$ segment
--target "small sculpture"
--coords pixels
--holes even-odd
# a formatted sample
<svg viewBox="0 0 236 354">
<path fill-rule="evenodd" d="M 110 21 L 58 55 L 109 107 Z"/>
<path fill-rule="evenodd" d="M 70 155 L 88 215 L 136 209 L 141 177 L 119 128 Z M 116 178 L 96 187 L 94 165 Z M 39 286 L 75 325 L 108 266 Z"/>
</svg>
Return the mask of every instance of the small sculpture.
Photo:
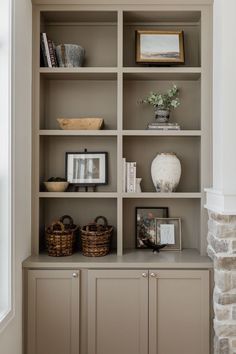
<svg viewBox="0 0 236 354">
<path fill-rule="evenodd" d="M 150 239 L 142 239 L 142 241 L 147 247 L 152 249 L 153 251 L 153 253 L 159 253 L 161 249 L 167 246 L 167 244 L 157 244 L 153 243 Z"/>
</svg>

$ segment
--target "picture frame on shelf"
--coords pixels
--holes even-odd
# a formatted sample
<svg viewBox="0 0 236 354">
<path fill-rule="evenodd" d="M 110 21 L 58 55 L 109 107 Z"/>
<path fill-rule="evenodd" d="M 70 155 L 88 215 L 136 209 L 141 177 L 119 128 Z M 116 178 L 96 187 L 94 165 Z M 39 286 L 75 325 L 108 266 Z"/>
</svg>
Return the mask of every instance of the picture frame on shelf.
<svg viewBox="0 0 236 354">
<path fill-rule="evenodd" d="M 136 30 L 136 62 L 142 64 L 184 64 L 185 60 L 184 45 L 184 31 L 169 31 L 147 30 Z"/>
<path fill-rule="evenodd" d="M 70 184 L 74 184 L 78 186 L 86 186 L 84 187 L 93 186 L 104 185 L 108 184 L 108 152 L 89 152 L 85 151 L 83 152 L 66 152 L 66 179 Z"/>
<path fill-rule="evenodd" d="M 178 251 L 182 250 L 182 243 L 181 222 L 181 218 L 155 218 L 156 232 L 156 244 L 160 244 L 161 245 L 165 244 L 167 246 L 162 250 L 171 251 L 169 250 Z"/>
<path fill-rule="evenodd" d="M 155 243 L 156 239 L 156 218 L 168 218 L 169 214 L 169 210 L 168 207 L 141 207 L 135 207 L 135 241 L 137 249 L 146 249 L 150 248 L 148 243 Z"/>
</svg>

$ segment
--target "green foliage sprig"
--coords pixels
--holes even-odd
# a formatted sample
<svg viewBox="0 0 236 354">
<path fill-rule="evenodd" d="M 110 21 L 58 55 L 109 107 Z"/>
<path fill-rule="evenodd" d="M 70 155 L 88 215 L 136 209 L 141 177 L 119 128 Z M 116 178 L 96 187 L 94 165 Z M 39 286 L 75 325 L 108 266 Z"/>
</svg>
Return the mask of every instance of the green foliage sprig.
<svg viewBox="0 0 236 354">
<path fill-rule="evenodd" d="M 140 101 L 140 103 L 146 103 L 151 105 L 155 107 L 155 108 L 164 109 L 175 109 L 180 106 L 180 101 L 178 97 L 179 93 L 179 90 L 175 84 L 173 84 L 172 88 L 167 91 L 166 93 L 162 94 L 163 93 L 150 92 L 149 96 L 148 96 Z"/>
</svg>

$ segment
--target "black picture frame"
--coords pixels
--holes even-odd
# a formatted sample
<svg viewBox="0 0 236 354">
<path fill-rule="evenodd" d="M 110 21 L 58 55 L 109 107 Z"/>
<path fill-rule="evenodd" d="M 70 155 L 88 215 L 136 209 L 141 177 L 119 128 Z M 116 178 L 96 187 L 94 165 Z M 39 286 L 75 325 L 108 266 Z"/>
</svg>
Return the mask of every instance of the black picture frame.
<svg viewBox="0 0 236 354">
<path fill-rule="evenodd" d="M 65 177 L 68 182 L 73 185 L 82 186 L 86 186 L 84 187 L 90 186 L 107 185 L 108 183 L 108 153 L 106 152 L 96 152 L 84 151 L 82 152 L 66 152 L 65 157 Z M 71 177 L 71 172 L 72 174 L 74 173 L 70 171 L 71 166 L 67 166 L 71 163 L 70 158 L 70 154 L 74 159 L 76 155 L 82 159 L 83 156 L 91 159 L 92 158 L 102 158 L 104 163 L 102 167 L 101 166 L 102 170 L 99 178 L 87 178 L 80 179 L 82 178 L 75 179 Z"/>
<path fill-rule="evenodd" d="M 148 227 L 153 228 L 154 228 L 153 233 L 154 231 L 153 237 L 156 237 L 156 230 L 155 232 L 156 224 L 156 218 L 168 218 L 169 216 L 169 208 L 167 207 L 148 206 L 142 207 L 144 206 L 137 206 L 139 207 L 135 207 L 135 245 L 136 249 L 146 249 L 150 248 L 141 241 L 140 232 L 140 227 L 138 219 L 142 213 L 145 215 L 149 212 L 153 212 L 154 213 L 151 217 L 151 214 L 150 217 L 144 229 L 145 231 Z M 146 238 L 151 240 L 152 242 L 152 238 L 150 234 L 150 237 L 146 237 Z M 140 214 L 139 210 L 144 210 Z M 159 211 L 159 213 L 155 213 L 155 211 Z M 145 210 L 146 214 L 144 212 Z"/>
</svg>

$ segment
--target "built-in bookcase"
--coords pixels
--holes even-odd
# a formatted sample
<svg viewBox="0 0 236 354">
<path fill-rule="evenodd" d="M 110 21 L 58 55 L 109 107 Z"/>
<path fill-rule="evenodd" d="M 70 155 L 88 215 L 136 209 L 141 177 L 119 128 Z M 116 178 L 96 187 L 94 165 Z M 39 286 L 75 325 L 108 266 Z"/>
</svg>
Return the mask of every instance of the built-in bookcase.
<svg viewBox="0 0 236 354">
<path fill-rule="evenodd" d="M 204 256 L 206 252 L 206 212 L 204 208 L 204 189 L 211 184 L 211 16 L 209 6 L 168 6 L 154 5 L 136 7 L 108 5 L 98 7 L 82 5 L 41 5 L 34 8 L 33 91 L 33 230 L 33 253 L 37 254 L 45 251 L 44 240 L 44 227 L 53 220 L 64 214 L 70 214 L 76 223 L 83 225 L 89 223 L 98 215 L 104 215 L 115 228 L 112 246 L 116 255 L 137 253 L 139 261 L 144 251 L 135 250 L 135 206 L 158 206 L 169 207 L 170 217 L 182 217 L 182 241 L 184 249 L 194 249 Z M 107 151 L 109 164 L 108 173 L 109 185 L 98 187 L 96 192 L 79 192 L 49 193 L 45 191 L 42 182 L 53 176 L 65 176 L 65 151 L 82 151 L 86 148 L 90 151 Z M 158 67 L 135 64 L 135 31 L 138 29 L 183 30 L 185 37 L 185 64 L 180 66 Z M 151 91 L 168 89 L 175 82 L 180 90 L 181 107 L 172 113 L 171 120 L 180 124 L 181 131 L 146 131 L 147 124 L 153 119 L 153 109 L 137 102 Z M 83 68 L 50 68 L 40 67 L 40 32 L 45 32 L 56 44 L 65 43 L 78 43 L 86 49 L 86 60 Z M 177 192 L 169 194 L 156 193 L 151 179 L 150 168 L 152 160 L 158 152 L 176 152 L 182 163 L 182 176 Z M 80 116 L 103 117 L 105 121 L 104 129 L 97 131 L 64 131 L 59 129 L 57 118 L 81 117 Z M 137 162 L 137 176 L 142 178 L 142 193 L 128 194 L 122 191 L 122 157 Z"/>
</svg>

